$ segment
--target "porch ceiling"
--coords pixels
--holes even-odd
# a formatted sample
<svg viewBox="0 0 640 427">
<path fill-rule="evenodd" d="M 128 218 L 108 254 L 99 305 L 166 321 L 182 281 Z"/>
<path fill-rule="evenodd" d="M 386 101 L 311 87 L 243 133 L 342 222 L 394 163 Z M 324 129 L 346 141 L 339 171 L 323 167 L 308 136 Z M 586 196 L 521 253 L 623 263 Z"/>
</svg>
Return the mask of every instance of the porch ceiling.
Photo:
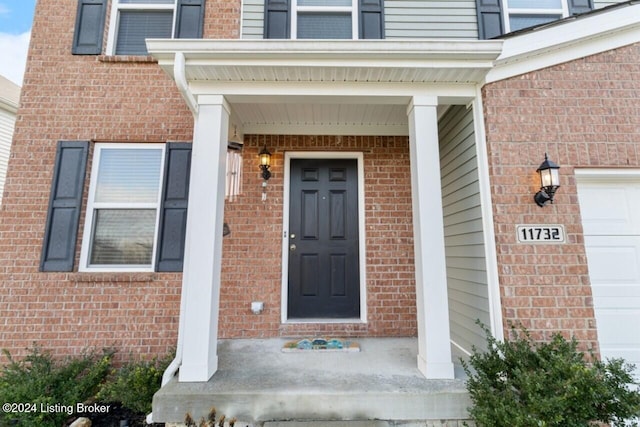
<svg viewBox="0 0 640 427">
<path fill-rule="evenodd" d="M 413 40 L 409 41 L 367 40 L 310 41 L 300 40 L 157 40 L 147 40 L 148 50 L 167 74 L 174 78 L 191 109 L 195 112 L 202 96 L 223 94 L 231 104 L 237 123 L 244 133 L 353 134 L 407 135 L 406 105 L 414 94 L 433 94 L 446 103 L 459 96 L 460 102 L 468 102 L 470 90 L 462 97 L 460 87 L 473 87 L 483 80 L 502 50 L 502 41 Z"/>
<path fill-rule="evenodd" d="M 308 102 L 306 103 L 259 103 L 255 104 L 239 103 L 234 103 L 232 107 L 242 124 L 243 133 L 262 134 L 275 134 L 282 133 L 284 128 L 287 134 L 362 134 L 385 135 L 406 135 L 408 131 L 406 105 L 365 105 L 343 104 L 319 104 Z"/>
</svg>

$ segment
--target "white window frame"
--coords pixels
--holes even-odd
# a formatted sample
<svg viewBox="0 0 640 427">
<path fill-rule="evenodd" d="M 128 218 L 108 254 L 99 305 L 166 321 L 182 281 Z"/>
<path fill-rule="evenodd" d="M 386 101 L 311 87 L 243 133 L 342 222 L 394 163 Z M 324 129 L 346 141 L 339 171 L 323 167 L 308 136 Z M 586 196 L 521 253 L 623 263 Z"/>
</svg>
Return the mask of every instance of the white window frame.
<svg viewBox="0 0 640 427">
<path fill-rule="evenodd" d="M 351 0 L 351 6 L 298 6 L 298 0 L 291 0 L 291 8 L 292 12 L 291 17 L 291 39 L 297 39 L 298 17 L 298 13 L 311 13 L 315 12 L 322 13 L 351 13 L 352 33 L 352 40 L 357 40 L 359 35 L 358 18 L 358 0 Z"/>
<path fill-rule="evenodd" d="M 120 10 L 147 10 L 151 11 L 168 10 L 173 11 L 173 19 L 171 33 L 173 38 L 175 33 L 177 10 L 177 0 L 174 0 L 172 4 L 157 3 L 153 4 L 120 3 L 120 0 L 113 0 L 112 3 L 109 28 L 108 32 L 107 49 L 107 55 L 115 55 L 117 40 L 116 40 L 119 27 Z"/>
<path fill-rule="evenodd" d="M 505 0 L 503 4 L 504 14 L 503 13 L 505 33 L 511 32 L 511 27 L 510 20 L 511 16 L 524 15 L 560 15 L 560 19 L 564 18 L 569 16 L 568 0 L 561 0 L 561 7 L 559 8 L 546 9 L 538 8 L 515 8 L 509 7 L 509 1 Z M 532 3 L 535 3 L 535 0 L 531 0 Z"/>
<path fill-rule="evenodd" d="M 89 190 L 81 251 L 79 268 L 79 272 L 151 272 L 155 271 L 160 211 L 164 176 L 164 166 L 166 151 L 166 145 L 153 143 L 96 143 L 94 150 Z M 119 209 L 117 208 L 140 209 L 156 209 L 156 214 L 151 261 L 151 265 L 103 265 L 93 266 L 89 264 L 89 257 L 92 244 L 95 213 L 97 209 Z M 157 199 L 155 203 L 101 203 L 95 202 L 95 197 L 100 159 L 103 150 L 110 149 L 161 149 L 160 170 L 160 175 Z"/>
</svg>

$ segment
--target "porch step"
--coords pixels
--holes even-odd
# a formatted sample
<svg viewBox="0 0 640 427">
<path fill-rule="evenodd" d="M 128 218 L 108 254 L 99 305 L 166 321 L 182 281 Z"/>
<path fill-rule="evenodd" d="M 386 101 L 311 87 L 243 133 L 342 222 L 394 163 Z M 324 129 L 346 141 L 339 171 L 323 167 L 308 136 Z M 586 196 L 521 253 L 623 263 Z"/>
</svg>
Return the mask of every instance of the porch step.
<svg viewBox="0 0 640 427">
<path fill-rule="evenodd" d="M 230 340 L 221 342 L 218 349 L 219 371 L 206 383 L 180 383 L 175 378 L 154 395 L 153 418 L 155 422 L 180 423 L 189 412 L 196 419 L 206 415 L 211 406 L 215 406 L 218 413 L 251 423 L 255 426 L 274 427 L 298 426 L 303 427 L 418 427 L 459 427 L 468 416 L 467 409 L 471 403 L 463 380 L 426 380 L 417 369 L 417 340 L 410 338 L 394 338 L 378 339 L 358 339 L 362 352 L 352 353 L 282 353 L 281 349 L 286 340 Z"/>
<path fill-rule="evenodd" d="M 387 421 L 376 420 L 372 421 L 318 421 L 302 422 L 298 421 L 276 422 L 265 422 L 262 427 L 463 427 L 463 421 L 442 420 L 434 421 Z"/>
<path fill-rule="evenodd" d="M 263 427 L 389 427 L 389 423 L 384 421 L 309 421 L 305 422 L 295 421 L 288 421 L 284 422 L 268 422 L 264 423 Z"/>
<path fill-rule="evenodd" d="M 475 425 L 470 421 L 441 420 L 429 421 L 389 421 L 373 420 L 371 421 L 296 421 L 253 423 L 248 423 L 237 421 L 235 425 L 241 427 L 466 427 L 468 426 L 472 427 Z M 167 427 L 186 427 L 184 424 L 176 423 L 168 423 Z"/>
</svg>

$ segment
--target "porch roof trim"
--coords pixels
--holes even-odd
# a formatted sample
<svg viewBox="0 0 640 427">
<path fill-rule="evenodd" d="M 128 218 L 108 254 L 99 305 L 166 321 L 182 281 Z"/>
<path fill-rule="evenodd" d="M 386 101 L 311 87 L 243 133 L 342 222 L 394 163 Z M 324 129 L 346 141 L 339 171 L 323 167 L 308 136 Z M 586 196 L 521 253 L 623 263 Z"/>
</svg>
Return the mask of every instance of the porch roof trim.
<svg viewBox="0 0 640 427">
<path fill-rule="evenodd" d="M 147 49 L 164 70 L 188 91 L 189 84 L 211 82 L 275 82 L 420 83 L 474 84 L 481 83 L 502 51 L 503 40 L 404 40 L 400 41 L 386 40 L 271 40 L 147 39 Z"/>
<path fill-rule="evenodd" d="M 513 34 L 504 36 L 503 52 L 495 62 L 495 67 L 487 73 L 485 83 L 490 83 L 582 58 L 640 42 L 640 2 L 631 1 L 626 3 L 606 8 Z"/>
</svg>

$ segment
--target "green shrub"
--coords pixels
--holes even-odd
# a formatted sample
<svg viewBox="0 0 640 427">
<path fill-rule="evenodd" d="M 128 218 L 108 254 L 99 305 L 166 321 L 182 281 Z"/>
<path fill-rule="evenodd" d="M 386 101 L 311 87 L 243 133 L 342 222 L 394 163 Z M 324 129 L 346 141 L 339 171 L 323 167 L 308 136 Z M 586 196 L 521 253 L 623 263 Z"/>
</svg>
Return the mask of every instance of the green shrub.
<svg viewBox="0 0 640 427">
<path fill-rule="evenodd" d="M 535 343 L 527 330 L 511 328 L 512 339 L 501 342 L 495 339 L 487 328 L 481 325 L 487 334 L 488 348 L 486 352 L 478 352 L 475 348 L 468 362 L 461 361 L 468 377 L 467 386 L 473 405 L 468 412 L 478 427 L 585 427 L 600 422 L 611 423 L 615 426 L 625 426 L 625 420 L 640 415 L 640 392 L 633 390 L 632 366 L 617 358 L 604 362 L 592 358 L 593 362 L 587 362 L 585 354 L 577 350 L 578 342 L 574 339 L 568 341 L 558 333 L 553 336 L 550 342 Z M 637 426 L 637 422 L 627 424 Z"/>
<path fill-rule="evenodd" d="M 59 427 L 74 413 L 78 403 L 85 403 L 91 400 L 109 371 L 113 352 L 105 349 L 100 354 L 93 350 L 88 350 L 78 357 L 70 357 L 60 360 L 54 359 L 50 353 L 43 352 L 39 347 L 35 346 L 23 360 L 15 361 L 7 350 L 2 350 L 9 362 L 0 370 L 0 400 L 3 404 L 3 410 L 0 414 L 0 424 L 23 427 Z"/>
<path fill-rule="evenodd" d="M 97 397 L 101 401 L 106 402 L 119 403 L 123 406 L 137 413 L 143 414 L 147 414 L 151 412 L 152 400 L 154 394 L 161 386 L 161 382 L 163 373 L 172 359 L 168 356 L 162 359 L 155 358 L 150 361 L 141 361 L 129 362 L 119 369 L 112 372 L 112 378 L 103 385 Z"/>
</svg>

